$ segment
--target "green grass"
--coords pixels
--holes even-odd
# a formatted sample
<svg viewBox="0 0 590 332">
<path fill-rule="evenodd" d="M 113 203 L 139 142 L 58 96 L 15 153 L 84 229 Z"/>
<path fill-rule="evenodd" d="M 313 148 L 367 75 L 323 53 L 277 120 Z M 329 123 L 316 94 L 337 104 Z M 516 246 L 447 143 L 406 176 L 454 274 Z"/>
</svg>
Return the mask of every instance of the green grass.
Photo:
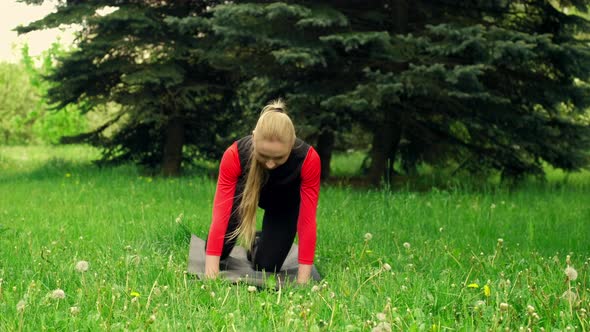
<svg viewBox="0 0 590 332">
<path fill-rule="evenodd" d="M 325 279 L 321 283 L 249 292 L 246 284 L 233 285 L 219 280 L 202 282 L 186 274 L 188 238 L 177 220 L 198 236 L 205 237 L 209 226 L 215 182 L 198 174 L 175 179 L 146 178 L 132 166 L 99 169 L 89 163 L 97 152 L 82 147 L 1 147 L 0 158 L 0 331 L 148 330 L 277 331 L 358 331 L 385 330 L 419 331 L 532 329 L 589 331 L 590 300 L 590 249 L 588 238 L 590 231 L 590 187 L 586 173 L 565 179 L 556 172 L 547 184 L 534 183 L 513 191 L 490 188 L 483 190 L 435 190 L 419 193 L 406 190 L 358 190 L 337 186 L 323 187 L 318 212 L 318 240 L 316 264 Z M 578 273 L 577 279 L 568 283 L 565 273 L 567 254 Z M 79 260 L 89 261 L 89 271 L 82 273 L 74 269 Z M 58 288 L 65 292 L 65 299 L 53 299 L 51 293 Z M 562 297 L 569 287 L 577 295 L 572 302 Z M 492 291 L 486 297 L 484 284 Z"/>
</svg>

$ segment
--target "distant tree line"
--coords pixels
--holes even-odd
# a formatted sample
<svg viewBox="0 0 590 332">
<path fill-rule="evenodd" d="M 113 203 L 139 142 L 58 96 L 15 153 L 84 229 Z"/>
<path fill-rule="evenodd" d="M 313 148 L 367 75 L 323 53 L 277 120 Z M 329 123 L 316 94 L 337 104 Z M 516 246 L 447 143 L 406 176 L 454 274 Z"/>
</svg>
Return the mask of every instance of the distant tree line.
<svg viewBox="0 0 590 332">
<path fill-rule="evenodd" d="M 177 175 L 183 162 L 196 156 L 217 158 L 231 141 L 249 132 L 260 108 L 272 98 L 285 97 L 302 136 L 316 147 L 322 159 L 322 175 L 328 178 L 330 159 L 335 148 L 358 146 L 368 149 L 367 178 L 374 185 L 399 173 L 414 174 L 421 163 L 476 173 L 495 170 L 512 179 L 543 172 L 543 162 L 571 172 L 588 166 L 590 158 L 589 72 L 590 66 L 588 0 L 509 0 L 482 1 L 427 0 L 221 1 L 61 0 L 56 12 L 17 30 L 21 33 L 75 23 L 81 26 L 75 50 L 60 57 L 57 68 L 46 77 L 52 84 L 46 97 L 59 108 L 81 104 L 83 113 L 110 102 L 120 106 L 105 123 L 93 130 L 66 140 L 89 142 L 103 149 L 103 162 L 133 162 L 159 168 L 164 175 Z M 350 134 L 354 132 L 366 133 L 367 141 Z M 44 0 L 22 0 L 33 5 Z"/>
<path fill-rule="evenodd" d="M 59 143 L 61 137 L 65 135 L 74 135 L 88 130 L 88 122 L 74 103 L 58 111 L 50 111 L 50 106 L 47 99 L 47 92 L 52 83 L 44 79 L 45 75 L 49 74 L 54 67 L 54 59 L 65 52 L 59 43 L 55 42 L 49 49 L 34 57 L 30 55 L 28 45 L 24 45 L 21 50 L 21 58 L 19 63 L 0 62 L 0 144 L 18 145 L 44 143 L 49 144 Z"/>
</svg>

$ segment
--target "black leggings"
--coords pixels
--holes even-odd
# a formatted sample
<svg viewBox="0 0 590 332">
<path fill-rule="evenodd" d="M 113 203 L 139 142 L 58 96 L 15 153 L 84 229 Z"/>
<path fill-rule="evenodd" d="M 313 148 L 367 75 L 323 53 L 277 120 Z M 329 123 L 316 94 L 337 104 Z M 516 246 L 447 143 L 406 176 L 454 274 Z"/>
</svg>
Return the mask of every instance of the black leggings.
<svg viewBox="0 0 590 332">
<path fill-rule="evenodd" d="M 299 208 L 288 211 L 270 211 L 266 210 L 263 217 L 262 230 L 254 245 L 252 256 L 252 260 L 253 268 L 260 271 L 264 270 L 268 272 L 279 272 L 289 252 L 294 240 L 296 233 Z M 228 235 L 237 228 L 239 220 L 232 216 L 229 222 L 225 237 L 221 260 L 227 258 L 235 245 L 236 239 L 228 239 Z"/>
</svg>

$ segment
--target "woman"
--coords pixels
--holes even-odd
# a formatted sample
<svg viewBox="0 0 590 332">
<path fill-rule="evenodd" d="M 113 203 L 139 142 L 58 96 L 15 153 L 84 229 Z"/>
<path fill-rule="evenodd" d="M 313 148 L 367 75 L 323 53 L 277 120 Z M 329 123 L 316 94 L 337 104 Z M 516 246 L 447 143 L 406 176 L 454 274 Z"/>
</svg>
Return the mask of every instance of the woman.
<svg viewBox="0 0 590 332">
<path fill-rule="evenodd" d="M 264 107 L 252 134 L 237 141 L 226 150 L 221 160 L 218 181 L 214 201 L 212 222 L 207 241 L 205 271 L 206 277 L 215 278 L 219 271 L 220 261 L 228 257 L 238 237 L 251 253 L 249 257 L 255 269 L 275 272 L 279 271 L 291 247 L 297 232 L 299 240 L 297 283 L 305 283 L 310 279 L 316 244 L 316 213 L 320 183 L 320 159 L 313 147 L 296 138 L 293 123 L 285 111 L 285 106 L 281 100 L 277 100 Z M 264 209 L 262 229 L 258 237 L 255 230 L 257 206 Z"/>
</svg>

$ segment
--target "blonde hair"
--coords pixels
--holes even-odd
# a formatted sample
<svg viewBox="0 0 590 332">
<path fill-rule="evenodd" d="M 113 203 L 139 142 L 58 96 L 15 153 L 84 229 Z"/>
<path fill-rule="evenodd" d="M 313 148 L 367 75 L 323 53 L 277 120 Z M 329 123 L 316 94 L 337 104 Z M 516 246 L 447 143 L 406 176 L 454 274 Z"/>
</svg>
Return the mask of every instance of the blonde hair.
<svg viewBox="0 0 590 332">
<path fill-rule="evenodd" d="M 266 180 L 267 172 L 255 158 L 255 145 L 257 141 L 266 140 L 277 140 L 288 145 L 292 148 L 296 138 L 294 126 L 292 121 L 286 113 L 286 106 L 282 100 L 278 99 L 270 103 L 264 107 L 258 120 L 252 136 L 252 147 L 248 163 L 246 181 L 241 200 L 238 210 L 241 221 L 237 229 L 230 236 L 239 238 L 245 247 L 251 249 L 255 239 L 256 223 L 256 214 L 260 196 L 260 189 Z"/>
</svg>

